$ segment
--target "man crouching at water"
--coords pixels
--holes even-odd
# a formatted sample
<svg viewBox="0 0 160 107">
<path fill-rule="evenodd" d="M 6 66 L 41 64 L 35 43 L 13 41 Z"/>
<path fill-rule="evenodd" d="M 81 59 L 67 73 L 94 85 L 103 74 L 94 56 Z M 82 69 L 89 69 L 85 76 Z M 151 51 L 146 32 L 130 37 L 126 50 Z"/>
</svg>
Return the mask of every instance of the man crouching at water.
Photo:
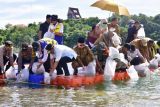
<svg viewBox="0 0 160 107">
<path fill-rule="evenodd" d="M 3 46 L 2 44 L 0 47 L 0 74 L 4 73 L 3 72 L 8 70 L 10 67 L 11 66 L 15 67 L 14 66 L 13 63 L 16 59 L 18 57 L 14 54 L 13 53 L 13 43 L 10 41 L 6 41 Z M 6 65 L 6 67 L 6 68 L 4 71 L 4 67 Z M 7 66 L 6 63 L 7 64 L 8 61 L 8 65 Z"/>
<path fill-rule="evenodd" d="M 57 71 L 57 75 L 63 75 L 63 71 L 64 69 L 65 75 L 65 76 L 69 76 L 70 74 L 68 68 L 67 63 L 72 62 L 76 59 L 77 55 L 76 52 L 72 49 L 64 45 L 53 45 L 49 44 L 46 46 L 46 50 L 50 51 L 50 54 L 53 55 L 55 60 L 54 61 L 52 67 L 51 65 L 50 74 L 51 76 L 52 74 L 56 69 Z M 62 69 L 63 67 L 63 70 Z"/>
<path fill-rule="evenodd" d="M 36 56 L 35 52 L 33 50 L 32 46 L 27 44 L 28 43 L 23 43 L 20 51 L 18 55 L 18 61 L 17 59 L 18 65 L 18 72 L 19 74 L 21 70 L 25 68 L 24 64 L 29 64 L 29 71 L 31 69 L 32 65 L 35 60 Z"/>
<path fill-rule="evenodd" d="M 89 63 L 93 62 L 94 58 L 94 56 L 92 52 L 88 46 L 86 45 L 85 45 L 84 41 L 85 43 L 85 38 L 83 37 L 79 37 L 77 43 L 77 45 L 73 48 L 74 50 L 78 55 L 75 61 L 73 61 L 72 66 L 74 69 L 74 75 L 77 75 L 78 71 L 78 67 L 83 67 L 83 70 L 87 65 L 88 67 Z"/>
</svg>

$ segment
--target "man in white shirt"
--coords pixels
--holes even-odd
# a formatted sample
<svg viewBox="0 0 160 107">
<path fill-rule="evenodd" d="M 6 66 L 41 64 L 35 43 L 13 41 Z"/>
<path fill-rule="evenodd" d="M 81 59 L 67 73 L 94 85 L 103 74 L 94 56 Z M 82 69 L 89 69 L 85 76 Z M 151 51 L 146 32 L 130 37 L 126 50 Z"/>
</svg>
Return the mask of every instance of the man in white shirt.
<svg viewBox="0 0 160 107">
<path fill-rule="evenodd" d="M 48 54 L 48 52 L 45 48 L 48 44 L 55 45 L 58 43 L 54 40 L 49 38 L 44 38 L 42 39 L 41 39 L 38 41 L 32 43 L 33 49 L 34 51 L 38 53 L 38 56 L 37 56 L 40 61 L 39 62 L 41 63 L 38 68 L 43 64 L 46 72 L 49 72 L 50 70 L 49 71 L 50 67 L 50 61 L 51 57 L 50 59 L 50 54 Z"/>
<path fill-rule="evenodd" d="M 50 71 L 50 73 L 51 75 L 53 71 L 54 73 L 55 68 L 57 71 L 57 75 L 62 75 L 63 73 L 63 71 L 64 69 L 65 75 L 65 76 L 69 76 L 70 74 L 68 68 L 67 63 L 72 62 L 76 59 L 77 55 L 75 51 L 69 47 L 68 47 L 64 45 L 54 45 L 54 46 L 49 44 L 46 46 L 46 50 L 50 51 L 50 55 L 51 54 L 54 56 L 55 60 L 55 61 L 51 67 L 52 67 Z M 62 71 L 62 67 L 63 69 Z"/>
</svg>

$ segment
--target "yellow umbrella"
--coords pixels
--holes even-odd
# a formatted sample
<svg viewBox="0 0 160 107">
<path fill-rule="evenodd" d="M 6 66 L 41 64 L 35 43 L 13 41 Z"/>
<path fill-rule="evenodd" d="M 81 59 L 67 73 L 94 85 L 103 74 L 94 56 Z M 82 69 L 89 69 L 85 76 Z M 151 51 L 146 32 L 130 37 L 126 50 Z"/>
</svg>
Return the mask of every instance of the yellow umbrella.
<svg viewBox="0 0 160 107">
<path fill-rule="evenodd" d="M 103 10 L 107 10 L 112 12 L 116 12 L 118 9 L 117 3 L 116 5 L 113 0 L 98 0 L 98 1 L 92 4 L 91 6 L 96 7 L 97 7 Z"/>
<path fill-rule="evenodd" d="M 112 0 L 99 0 L 97 1 L 90 6 L 101 8 L 100 9 L 109 11 L 117 13 L 120 15 L 130 16 L 129 15 L 129 13 L 127 8 L 123 6 L 119 5 L 118 5 Z"/>
<path fill-rule="evenodd" d="M 130 16 L 128 9 L 126 7 L 119 5 L 118 6 L 119 12 L 116 12 L 120 15 Z"/>
</svg>

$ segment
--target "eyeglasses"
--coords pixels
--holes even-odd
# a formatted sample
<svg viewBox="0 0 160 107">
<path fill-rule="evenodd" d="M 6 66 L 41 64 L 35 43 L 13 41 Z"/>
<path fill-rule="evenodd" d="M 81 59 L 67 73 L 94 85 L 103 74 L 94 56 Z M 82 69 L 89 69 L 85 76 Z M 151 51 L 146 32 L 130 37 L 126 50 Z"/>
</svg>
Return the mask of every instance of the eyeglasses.
<svg viewBox="0 0 160 107">
<path fill-rule="evenodd" d="M 82 47 L 85 45 L 78 45 Z"/>
<path fill-rule="evenodd" d="M 103 22 L 103 24 L 108 24 L 105 22 Z"/>
</svg>

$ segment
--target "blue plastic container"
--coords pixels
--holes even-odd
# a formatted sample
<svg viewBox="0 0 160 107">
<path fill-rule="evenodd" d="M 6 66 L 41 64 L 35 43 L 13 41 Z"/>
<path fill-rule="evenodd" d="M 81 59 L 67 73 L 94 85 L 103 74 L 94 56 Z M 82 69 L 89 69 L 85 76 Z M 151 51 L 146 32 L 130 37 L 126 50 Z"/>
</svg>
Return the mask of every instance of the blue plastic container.
<svg viewBox="0 0 160 107">
<path fill-rule="evenodd" d="M 29 87 L 32 88 L 42 88 L 43 87 L 42 83 L 44 82 L 44 75 L 42 74 L 30 74 L 29 77 L 28 83 L 29 81 Z"/>
</svg>

